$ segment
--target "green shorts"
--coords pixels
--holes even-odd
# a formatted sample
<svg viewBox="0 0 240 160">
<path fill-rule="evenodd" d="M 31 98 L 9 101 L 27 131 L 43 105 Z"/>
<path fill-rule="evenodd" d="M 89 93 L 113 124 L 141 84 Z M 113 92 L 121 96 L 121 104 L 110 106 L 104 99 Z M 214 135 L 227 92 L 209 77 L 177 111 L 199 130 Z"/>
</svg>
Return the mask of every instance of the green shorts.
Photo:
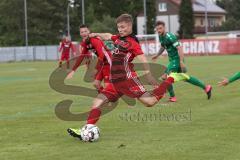
<svg viewBox="0 0 240 160">
<path fill-rule="evenodd" d="M 180 66 L 180 61 L 178 60 L 172 60 L 168 65 L 166 71 L 165 69 L 165 73 L 169 75 L 171 73 L 186 73 L 186 68 L 183 72 Z"/>
</svg>

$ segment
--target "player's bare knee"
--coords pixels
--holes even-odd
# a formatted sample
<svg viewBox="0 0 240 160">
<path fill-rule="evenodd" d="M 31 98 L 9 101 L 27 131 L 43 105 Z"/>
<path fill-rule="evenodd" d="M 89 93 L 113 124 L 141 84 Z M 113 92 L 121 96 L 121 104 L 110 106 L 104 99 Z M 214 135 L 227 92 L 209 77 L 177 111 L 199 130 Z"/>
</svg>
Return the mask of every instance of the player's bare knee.
<svg viewBox="0 0 240 160">
<path fill-rule="evenodd" d="M 96 89 L 100 88 L 100 85 L 95 83 L 93 83 L 93 85 Z"/>
<path fill-rule="evenodd" d="M 99 108 L 103 105 L 108 102 L 108 100 L 106 96 L 102 94 L 98 94 L 98 96 L 94 99 L 93 104 L 91 108 L 94 109 L 95 108 Z"/>
<path fill-rule="evenodd" d="M 99 87 L 100 89 L 100 85 L 101 86 L 99 81 L 95 80 L 93 83 L 93 86 L 98 89 Z"/>
<path fill-rule="evenodd" d="M 97 107 L 93 106 L 92 105 L 91 110 L 96 109 L 100 109 L 100 107 Z"/>
<path fill-rule="evenodd" d="M 148 107 L 152 107 L 157 103 L 156 98 L 152 98 L 148 100 L 146 104 L 145 102 L 145 106 Z"/>
<path fill-rule="evenodd" d="M 155 103 L 154 103 L 148 102 L 150 103 L 145 104 L 146 107 L 153 107 Z"/>
<path fill-rule="evenodd" d="M 152 96 L 149 92 L 147 92 L 143 95 L 141 95 L 143 96 L 139 98 L 140 102 L 141 102 L 147 107 L 151 107 L 155 105 L 158 101 L 156 98 L 157 97 Z"/>
<path fill-rule="evenodd" d="M 166 80 L 167 78 L 167 74 L 163 74 L 161 77 L 162 80 Z"/>
</svg>

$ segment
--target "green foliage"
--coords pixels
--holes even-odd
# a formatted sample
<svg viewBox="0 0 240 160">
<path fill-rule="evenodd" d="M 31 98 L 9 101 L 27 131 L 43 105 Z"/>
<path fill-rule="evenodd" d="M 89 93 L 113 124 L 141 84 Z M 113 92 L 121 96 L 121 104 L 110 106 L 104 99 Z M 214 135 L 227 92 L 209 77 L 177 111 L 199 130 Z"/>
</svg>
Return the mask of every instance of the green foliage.
<svg viewBox="0 0 240 160">
<path fill-rule="evenodd" d="M 4 46 L 7 45 L 23 45 L 24 43 L 24 13 L 22 8 L 24 7 L 23 3 L 21 1 L 17 0 L 1 0 L 0 3 L 0 45 Z"/>
<path fill-rule="evenodd" d="M 94 23 L 91 23 L 90 27 L 93 33 L 94 32 L 104 32 L 115 33 L 117 32 L 115 24 L 115 18 L 110 17 L 112 16 L 107 15 L 103 15 L 103 19 L 102 21 L 96 20 L 92 22 Z"/>
<path fill-rule="evenodd" d="M 29 45 L 36 45 L 57 44 L 59 41 L 62 35 L 67 33 L 67 12 L 68 0 L 27 0 L 28 22 L 28 27 Z M 85 0 L 85 23 L 90 26 L 93 31 L 100 32 L 109 32 L 116 33 L 115 18 L 124 13 L 128 13 L 132 15 L 134 19 L 133 29 L 133 33 L 136 34 L 137 28 L 136 18 L 139 13 L 143 11 L 143 1 L 135 0 Z M 20 46 L 25 44 L 24 4 L 24 0 L 0 0 L 0 46 Z M 82 22 L 82 0 L 75 0 L 75 7 L 69 9 L 70 17 L 70 26 L 71 36 L 73 40 L 79 40 L 79 26 Z M 147 21 L 148 33 L 153 33 L 156 9 L 155 8 L 155 1 L 151 0 L 147 0 Z"/>
<path fill-rule="evenodd" d="M 224 9 L 227 9 L 225 8 L 226 2 L 226 0 L 216 0 L 216 4 L 220 7 Z"/>
<path fill-rule="evenodd" d="M 62 35 L 67 33 L 67 10 L 68 0 L 27 0 L 28 22 L 29 45 L 34 45 L 57 44 Z M 115 18 L 124 13 L 128 13 L 132 15 L 134 19 L 133 29 L 133 33 L 136 34 L 137 28 L 136 18 L 139 13 L 143 12 L 143 1 L 135 0 L 85 0 L 85 23 L 91 27 L 92 31 L 101 32 L 110 32 L 115 33 L 116 31 Z M 25 44 L 24 33 L 25 35 L 24 14 L 24 0 L 0 0 L 0 46 L 20 46 Z M 240 30 L 240 0 L 217 0 L 217 4 L 227 11 L 227 19 L 220 29 L 221 30 Z M 180 38 L 193 38 L 194 19 L 191 0 L 182 0 L 179 12 L 180 29 L 178 31 Z M 75 0 L 75 7 L 69 9 L 70 17 L 71 35 L 73 40 L 79 40 L 79 26 L 82 22 L 82 0 Z M 154 27 L 156 11 L 156 0 L 147 0 L 147 28 L 148 34 L 154 33 Z"/>
<path fill-rule="evenodd" d="M 44 1 L 40 0 L 28 1 L 27 5 L 28 17 L 28 25 L 29 45 L 37 45 L 52 44 L 56 44 L 59 40 L 60 35 L 61 35 L 60 31 L 64 29 L 64 26 L 66 19 L 65 9 L 67 6 L 66 0 L 60 0 L 56 1 L 52 0 L 46 0 Z M 25 45 L 24 33 L 25 35 L 24 12 L 24 0 L 3 0 L 0 4 L 0 23 L 1 27 L 0 34 L 0 43 L 2 46 L 6 46 Z"/>
<path fill-rule="evenodd" d="M 220 30 L 224 31 L 233 30 L 240 30 L 240 0 L 217 0 L 217 5 L 218 5 L 222 8 L 226 10 L 227 14 L 227 18 L 225 23 L 221 26 Z"/>
<path fill-rule="evenodd" d="M 180 38 L 189 39 L 193 38 L 194 21 L 193 10 L 192 5 L 192 1 L 190 0 L 182 0 L 179 11 L 179 18 L 180 28 L 178 32 Z"/>
<path fill-rule="evenodd" d="M 155 23 L 156 19 L 156 12 L 155 1 L 149 0 L 151 1 L 145 1 L 147 2 L 146 6 L 147 10 L 147 34 L 153 34 L 154 32 Z"/>
<path fill-rule="evenodd" d="M 28 1 L 28 18 L 29 38 L 29 44 L 32 45 L 53 44 L 58 42 L 61 34 L 60 32 L 64 27 L 64 23 L 66 20 L 65 11 L 66 10 L 62 8 L 67 8 L 67 4 L 65 0 L 60 0 L 56 1 L 50 0 L 44 1 L 40 0 L 37 0 L 33 1 Z M 35 4 L 37 3 L 38 5 Z"/>
<path fill-rule="evenodd" d="M 90 1 L 86 1 L 87 11 L 87 13 L 90 13 L 90 15 L 86 14 L 86 18 L 88 19 L 87 24 L 96 23 L 91 25 L 95 26 L 93 25 L 97 24 L 102 23 L 104 24 L 100 24 L 100 26 L 104 26 L 105 25 L 103 22 L 104 18 L 108 15 L 113 18 L 115 19 L 115 18 L 124 13 L 128 13 L 132 15 L 134 20 L 133 31 L 136 35 L 136 18 L 139 13 L 143 10 L 143 5 L 142 1 L 136 0 L 117 0 L 119 1 L 113 0 L 92 0 Z M 115 23 L 114 23 L 110 26 L 115 27 Z M 111 31 L 110 29 L 109 33 Z"/>
<path fill-rule="evenodd" d="M 107 32 L 114 33 L 118 30 L 116 30 L 115 22 L 115 18 L 111 17 L 109 14 L 105 13 L 106 14 L 99 16 L 96 11 L 95 13 L 94 7 L 96 7 L 92 2 L 88 7 L 86 11 L 86 24 L 88 24 L 92 32 Z M 98 17 L 100 18 L 95 18 Z"/>
<path fill-rule="evenodd" d="M 237 20 L 231 17 L 232 18 L 228 18 L 226 22 L 224 23 L 223 24 L 220 29 L 220 30 L 224 31 L 235 30 L 239 30 L 240 28 L 240 20 Z"/>
</svg>

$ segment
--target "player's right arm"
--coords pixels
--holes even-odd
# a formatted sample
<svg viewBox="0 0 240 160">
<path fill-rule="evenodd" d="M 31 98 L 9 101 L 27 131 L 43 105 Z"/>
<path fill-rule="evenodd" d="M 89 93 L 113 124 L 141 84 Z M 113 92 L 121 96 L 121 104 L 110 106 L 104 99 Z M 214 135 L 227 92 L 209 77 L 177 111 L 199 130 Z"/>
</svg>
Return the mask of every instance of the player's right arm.
<svg viewBox="0 0 240 160">
<path fill-rule="evenodd" d="M 180 58 L 180 66 L 182 71 L 186 70 L 186 68 L 184 62 L 184 55 L 182 46 L 181 45 L 176 47 L 178 49 L 178 53 Z"/>
<path fill-rule="evenodd" d="M 162 56 L 163 51 L 164 52 L 165 49 L 162 45 L 157 54 L 158 55 L 153 56 L 152 59 L 152 60 L 156 60 L 161 54 Z"/>
<path fill-rule="evenodd" d="M 63 42 L 60 42 L 58 50 L 60 54 L 61 53 L 64 45 L 63 46 Z"/>
<path fill-rule="evenodd" d="M 92 33 L 88 36 L 91 37 L 99 37 L 103 40 L 111 40 L 111 39 L 113 35 L 110 33 Z"/>
<path fill-rule="evenodd" d="M 84 58 L 84 55 L 81 54 L 78 58 L 76 62 L 75 63 L 75 64 L 72 69 L 68 74 L 66 78 L 67 79 L 71 79 L 73 76 L 75 72 L 80 65 Z"/>
<path fill-rule="evenodd" d="M 69 72 L 66 78 L 67 79 L 71 79 L 73 76 L 75 72 L 80 65 L 87 54 L 87 48 L 84 46 L 80 45 L 79 47 L 80 55 L 77 59 L 71 71 L 72 72 Z"/>
</svg>

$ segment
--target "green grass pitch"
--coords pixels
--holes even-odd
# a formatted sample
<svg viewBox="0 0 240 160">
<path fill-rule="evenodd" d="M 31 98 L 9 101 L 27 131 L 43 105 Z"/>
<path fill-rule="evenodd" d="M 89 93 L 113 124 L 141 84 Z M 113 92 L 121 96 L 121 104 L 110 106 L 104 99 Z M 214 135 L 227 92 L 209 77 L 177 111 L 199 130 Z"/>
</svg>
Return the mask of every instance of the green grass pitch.
<svg viewBox="0 0 240 160">
<path fill-rule="evenodd" d="M 213 85 L 213 95 L 212 100 L 208 101 L 204 92 L 200 89 L 187 83 L 181 82 L 174 85 L 175 91 L 178 99 L 178 103 L 167 103 L 167 97 L 161 100 L 158 105 L 152 108 L 146 108 L 139 103 L 134 107 L 130 108 L 121 100 L 119 106 L 111 112 L 103 116 L 97 125 L 100 129 L 102 135 L 97 143 L 83 143 L 67 135 L 66 130 L 69 127 L 81 127 L 85 122 L 77 122 L 63 121 L 57 118 L 54 112 L 55 105 L 59 102 L 65 99 L 70 99 L 74 101 L 71 111 L 74 113 L 79 113 L 87 110 L 91 105 L 92 98 L 70 95 L 65 95 L 52 90 L 49 86 L 48 80 L 52 72 L 57 67 L 57 62 L 32 62 L 4 63 L 0 64 L 0 159 L 3 160 L 40 160 L 44 159 L 59 160 L 64 160 L 68 159 L 75 160 L 103 160 L 108 159 L 121 160 L 125 159 L 138 160 L 213 160 L 240 160 L 240 81 L 236 82 L 226 87 L 222 88 L 217 86 L 217 82 L 224 76 L 230 76 L 239 70 L 239 55 L 233 56 L 220 56 L 186 57 L 186 64 L 188 68 L 188 73 L 197 77 L 205 82 Z M 83 82 L 82 77 L 84 73 L 84 68 L 80 68 L 72 80 L 67 81 L 67 83 L 77 85 L 86 85 L 91 86 L 90 83 Z M 162 118 L 156 119 L 135 118 L 138 113 L 143 116 L 154 114 L 162 115 Z M 167 58 L 157 60 L 163 64 L 167 64 Z"/>
</svg>

